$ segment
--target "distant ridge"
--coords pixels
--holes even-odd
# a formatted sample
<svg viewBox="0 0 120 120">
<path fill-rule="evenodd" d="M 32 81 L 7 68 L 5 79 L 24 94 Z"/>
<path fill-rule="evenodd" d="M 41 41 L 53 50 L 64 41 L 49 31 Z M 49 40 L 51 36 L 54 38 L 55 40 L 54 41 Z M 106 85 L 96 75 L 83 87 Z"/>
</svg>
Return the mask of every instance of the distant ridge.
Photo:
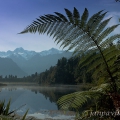
<svg viewBox="0 0 120 120">
<path fill-rule="evenodd" d="M 12 59 L 8 58 L 0 58 L 0 75 L 4 77 L 7 76 L 11 75 L 19 77 L 23 77 L 27 75 L 28 74 L 24 72 Z"/>
<path fill-rule="evenodd" d="M 67 52 L 53 48 L 39 52 L 24 50 L 21 46 L 20 48 L 16 48 L 14 51 L 10 51 L 10 50 L 6 52 L 0 52 L 0 56 L 1 58 L 5 58 L 10 60 L 11 59 L 20 69 L 26 73 L 26 75 L 30 75 L 35 73 L 36 72 L 40 73 L 46 70 L 47 68 L 48 70 L 51 66 L 55 66 L 57 63 L 58 59 L 61 59 L 63 57 L 70 58 L 72 56 L 72 52 Z M 7 64 L 9 67 L 9 63 L 10 64 L 14 66 L 12 62 L 11 64 L 10 61 L 7 61 L 6 66 Z M 2 71 L 3 67 L 5 69 L 4 67 L 5 65 L 3 66 L 2 67 L 2 63 L 1 66 L 0 70 Z M 3 74 L 4 76 L 5 71 L 0 73 L 1 75 Z M 7 74 L 9 73 L 7 69 L 6 68 Z M 15 73 L 17 71 L 16 69 Z"/>
</svg>

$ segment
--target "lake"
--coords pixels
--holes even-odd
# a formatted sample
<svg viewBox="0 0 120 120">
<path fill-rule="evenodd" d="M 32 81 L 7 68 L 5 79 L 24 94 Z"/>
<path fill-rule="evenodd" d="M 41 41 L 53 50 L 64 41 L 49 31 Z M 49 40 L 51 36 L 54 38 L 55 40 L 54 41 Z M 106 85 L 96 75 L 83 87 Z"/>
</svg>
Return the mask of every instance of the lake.
<svg viewBox="0 0 120 120">
<path fill-rule="evenodd" d="M 64 95 L 70 93 L 80 90 L 79 86 L 67 86 L 63 85 L 59 86 L 46 87 L 35 85 L 18 85 L 16 84 L 12 85 L 13 84 L 6 86 L 0 88 L 0 99 L 2 102 L 5 98 L 6 103 L 7 102 L 11 99 L 11 110 L 14 110 L 19 109 L 15 112 L 17 112 L 17 114 L 23 115 L 26 111 L 28 108 L 29 110 L 28 114 L 33 116 L 37 113 L 39 113 L 42 115 L 40 116 L 47 114 L 45 115 L 50 115 L 48 114 L 51 110 L 53 112 L 57 111 L 57 115 L 62 113 L 58 113 L 58 107 L 56 103 L 58 99 L 59 98 Z"/>
</svg>

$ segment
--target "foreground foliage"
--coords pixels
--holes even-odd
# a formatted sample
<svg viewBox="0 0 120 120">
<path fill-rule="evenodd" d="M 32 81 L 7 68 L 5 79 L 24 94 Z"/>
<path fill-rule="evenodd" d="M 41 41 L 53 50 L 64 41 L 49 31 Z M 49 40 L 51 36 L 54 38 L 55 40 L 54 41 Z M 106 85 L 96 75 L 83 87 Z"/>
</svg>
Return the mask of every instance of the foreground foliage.
<svg viewBox="0 0 120 120">
<path fill-rule="evenodd" d="M 11 120 L 15 120 L 19 118 L 15 118 L 17 117 L 14 115 L 16 111 L 17 110 L 10 111 L 10 106 L 11 100 L 9 100 L 6 106 L 5 101 L 0 101 L 0 119 L 5 120 L 9 120 L 7 119 Z M 21 120 L 25 120 L 26 116 L 28 112 L 28 110 L 27 110 L 21 119 Z"/>
</svg>

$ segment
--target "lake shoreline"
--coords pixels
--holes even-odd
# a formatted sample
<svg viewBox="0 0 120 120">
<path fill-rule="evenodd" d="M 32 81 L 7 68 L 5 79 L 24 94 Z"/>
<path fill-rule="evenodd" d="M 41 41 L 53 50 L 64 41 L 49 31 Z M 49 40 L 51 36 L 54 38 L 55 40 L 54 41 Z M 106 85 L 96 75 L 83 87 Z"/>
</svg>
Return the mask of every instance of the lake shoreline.
<svg viewBox="0 0 120 120">
<path fill-rule="evenodd" d="M 7 86 L 7 84 L 1 83 L 0 82 L 0 86 Z"/>
<path fill-rule="evenodd" d="M 20 86 L 33 86 L 34 85 L 38 87 L 38 86 L 41 87 L 64 87 L 68 88 L 72 87 L 76 87 L 79 88 L 77 87 L 87 90 L 94 86 L 96 86 L 90 83 L 88 83 L 82 84 L 84 83 L 74 85 L 68 84 L 52 84 L 50 85 L 40 84 L 32 82 L 0 82 L 0 86 L 9 86 L 13 85 Z"/>
</svg>

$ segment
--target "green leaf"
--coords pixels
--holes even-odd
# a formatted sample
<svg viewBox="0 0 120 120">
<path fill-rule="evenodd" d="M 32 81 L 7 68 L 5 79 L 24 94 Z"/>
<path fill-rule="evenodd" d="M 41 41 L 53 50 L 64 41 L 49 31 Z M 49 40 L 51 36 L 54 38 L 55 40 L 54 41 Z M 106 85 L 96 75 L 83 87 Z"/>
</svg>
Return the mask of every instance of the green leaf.
<svg viewBox="0 0 120 120">
<path fill-rule="evenodd" d="M 73 15 L 74 19 L 74 23 L 75 25 L 79 25 L 80 23 L 80 15 L 77 9 L 74 7 Z"/>
<path fill-rule="evenodd" d="M 29 108 L 25 113 L 23 117 L 22 116 L 22 120 L 25 120 L 27 114 L 29 110 Z"/>
<path fill-rule="evenodd" d="M 86 27 L 86 23 L 89 15 L 89 13 L 86 7 L 85 9 L 82 16 L 81 17 L 81 22 L 80 26 L 81 28 L 85 28 Z"/>
<path fill-rule="evenodd" d="M 71 11 L 67 9 L 65 9 L 66 14 L 68 18 L 71 23 L 74 23 L 73 15 Z"/>
</svg>

